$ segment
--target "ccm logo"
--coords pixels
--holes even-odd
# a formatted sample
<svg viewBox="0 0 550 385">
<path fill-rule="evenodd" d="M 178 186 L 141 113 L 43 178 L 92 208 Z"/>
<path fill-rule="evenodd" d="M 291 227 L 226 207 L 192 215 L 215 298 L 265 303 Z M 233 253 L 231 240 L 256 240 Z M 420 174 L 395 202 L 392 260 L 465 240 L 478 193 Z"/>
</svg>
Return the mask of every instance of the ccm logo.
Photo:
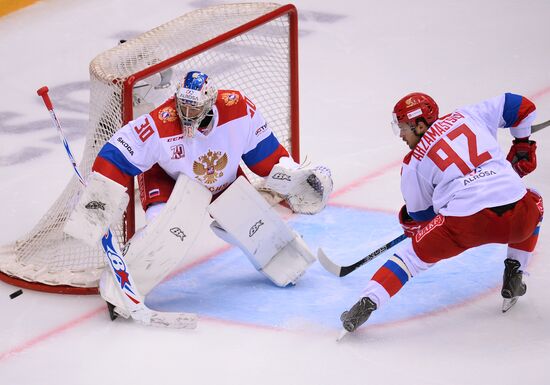
<svg viewBox="0 0 550 385">
<path fill-rule="evenodd" d="M 183 230 L 178 227 L 174 227 L 170 229 L 170 232 L 174 235 L 179 238 L 180 238 L 183 242 L 186 235 Z"/>
<path fill-rule="evenodd" d="M 252 237 L 259 229 L 262 225 L 264 225 L 263 221 L 261 219 L 258 221 L 250 228 L 249 233 L 249 237 Z"/>
<path fill-rule="evenodd" d="M 105 203 L 98 201 L 89 201 L 85 206 L 86 209 L 93 210 L 101 210 L 105 211 Z"/>
<path fill-rule="evenodd" d="M 257 136 L 262 133 L 267 129 L 267 123 L 266 123 L 260 127 L 255 131 L 255 135 Z"/>
<path fill-rule="evenodd" d="M 272 175 L 272 179 L 284 180 L 291 181 L 291 179 L 290 175 L 284 173 L 280 173 L 280 172 Z"/>
</svg>

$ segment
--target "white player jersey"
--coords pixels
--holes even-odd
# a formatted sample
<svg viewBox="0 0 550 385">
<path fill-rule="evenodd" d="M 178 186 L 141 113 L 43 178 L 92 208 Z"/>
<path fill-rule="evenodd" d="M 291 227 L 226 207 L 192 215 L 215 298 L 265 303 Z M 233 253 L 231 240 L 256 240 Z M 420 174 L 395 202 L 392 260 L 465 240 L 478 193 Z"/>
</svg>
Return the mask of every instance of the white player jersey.
<svg viewBox="0 0 550 385">
<path fill-rule="evenodd" d="M 125 125 L 118 131 L 101 150 L 93 169 L 122 184 L 120 175 L 131 177 L 146 171 L 156 163 L 175 180 L 179 173 L 183 173 L 205 186 L 214 194 L 224 190 L 235 180 L 241 159 L 256 173 L 263 176 L 267 175 L 279 157 L 272 154 L 288 155 L 273 134 L 262 116 L 251 101 L 237 91 L 229 90 L 220 90 L 214 107 L 213 128 L 206 136 L 197 130 L 193 138 L 184 136 L 175 108 L 175 100 L 171 98 L 148 114 L 143 115 Z"/>
<path fill-rule="evenodd" d="M 510 131 L 514 137 L 528 137 L 531 132 L 531 127 L 536 115 L 534 105 L 527 99 L 517 95 L 507 93 L 480 103 L 460 108 L 454 112 L 437 120 L 426 132 L 416 147 L 405 157 L 402 169 L 401 190 L 409 213 L 413 219 L 421 221 L 429 220 L 439 213 L 448 216 L 468 216 L 485 208 L 498 206 L 518 201 L 526 192 L 526 188 L 505 157 L 496 140 L 498 128 L 510 127 Z"/>
</svg>

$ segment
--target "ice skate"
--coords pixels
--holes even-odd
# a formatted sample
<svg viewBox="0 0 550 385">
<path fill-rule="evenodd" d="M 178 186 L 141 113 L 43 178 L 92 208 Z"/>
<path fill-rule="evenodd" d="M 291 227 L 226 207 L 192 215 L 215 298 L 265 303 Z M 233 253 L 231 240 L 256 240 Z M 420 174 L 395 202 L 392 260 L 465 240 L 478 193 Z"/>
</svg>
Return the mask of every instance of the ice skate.
<svg viewBox="0 0 550 385">
<path fill-rule="evenodd" d="M 503 276 L 503 284 L 501 294 L 504 299 L 502 309 L 503 313 L 509 310 L 517 302 L 518 298 L 526 293 L 526 284 L 522 281 L 523 271 L 519 270 L 520 264 L 518 261 L 511 259 L 504 260 L 505 268 Z"/>
<path fill-rule="evenodd" d="M 373 311 L 377 309 L 376 305 L 371 299 L 367 297 L 363 297 L 348 311 L 343 312 L 340 318 L 342 322 L 344 329 L 348 332 L 352 332 L 354 331 L 365 322 L 367 321 Z"/>
</svg>

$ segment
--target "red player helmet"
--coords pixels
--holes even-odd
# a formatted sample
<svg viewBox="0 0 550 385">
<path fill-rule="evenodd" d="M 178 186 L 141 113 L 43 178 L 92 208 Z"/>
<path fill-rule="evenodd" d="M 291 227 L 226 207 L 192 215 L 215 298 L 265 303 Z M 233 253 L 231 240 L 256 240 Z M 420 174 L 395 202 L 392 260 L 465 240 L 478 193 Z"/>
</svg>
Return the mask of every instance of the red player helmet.
<svg viewBox="0 0 550 385">
<path fill-rule="evenodd" d="M 428 126 L 432 124 L 438 119 L 439 109 L 437 104 L 429 95 L 419 92 L 415 92 L 407 95 L 400 99 L 396 104 L 393 110 L 393 120 L 392 125 L 399 130 L 397 127 L 399 123 L 405 123 L 411 126 L 415 126 L 419 118 L 423 118 Z"/>
</svg>

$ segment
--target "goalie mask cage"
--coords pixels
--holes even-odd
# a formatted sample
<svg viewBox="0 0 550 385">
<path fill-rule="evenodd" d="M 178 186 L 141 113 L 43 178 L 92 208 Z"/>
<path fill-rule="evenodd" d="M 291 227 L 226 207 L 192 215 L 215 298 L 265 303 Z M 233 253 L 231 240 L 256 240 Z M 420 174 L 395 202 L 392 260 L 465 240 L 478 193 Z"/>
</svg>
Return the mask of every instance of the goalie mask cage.
<svg viewBox="0 0 550 385">
<path fill-rule="evenodd" d="M 80 168 L 85 178 L 89 173 L 94 160 L 103 144 L 122 126 L 134 117 L 133 100 L 137 87 L 153 77 L 171 72 L 171 82 L 158 85 L 144 97 L 157 106 L 174 93 L 176 80 L 182 78 L 189 70 L 200 70 L 210 75 L 220 89 L 234 89 L 242 91 L 256 104 L 279 140 L 289 151 L 295 160 L 299 161 L 298 115 L 297 14 L 295 6 L 270 3 L 244 3 L 219 5 L 193 11 L 100 54 L 90 64 L 90 123 Z M 97 293 L 98 279 L 105 266 L 105 258 L 101 246 L 93 248 L 63 233 L 62 229 L 76 202 L 82 188 L 75 176 L 37 225 L 25 237 L 0 249 L 0 279 L 17 286 L 43 291 L 72 294 Z M 127 239 L 134 233 L 134 204 L 130 204 L 125 219 L 111 229 L 120 240 Z M 261 181 L 243 167 L 254 185 Z M 129 188 L 130 197 L 135 196 L 133 183 Z"/>
</svg>

